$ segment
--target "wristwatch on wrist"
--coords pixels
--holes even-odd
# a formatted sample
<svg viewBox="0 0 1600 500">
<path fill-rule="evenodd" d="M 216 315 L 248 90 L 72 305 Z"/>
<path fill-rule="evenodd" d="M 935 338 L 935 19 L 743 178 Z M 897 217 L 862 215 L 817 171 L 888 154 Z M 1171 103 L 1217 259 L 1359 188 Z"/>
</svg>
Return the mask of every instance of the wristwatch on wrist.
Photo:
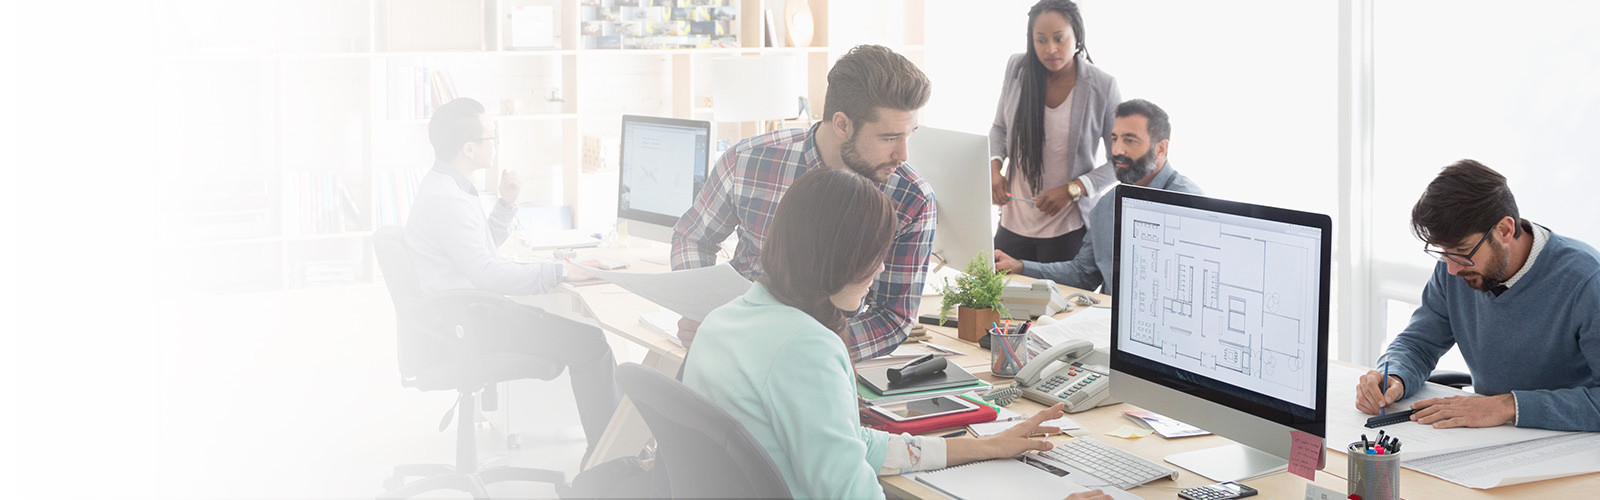
<svg viewBox="0 0 1600 500">
<path fill-rule="evenodd" d="M 1067 188 L 1068 192 L 1074 201 L 1079 200 L 1083 195 L 1083 189 L 1080 183 L 1075 181 L 1068 183 Z"/>
</svg>

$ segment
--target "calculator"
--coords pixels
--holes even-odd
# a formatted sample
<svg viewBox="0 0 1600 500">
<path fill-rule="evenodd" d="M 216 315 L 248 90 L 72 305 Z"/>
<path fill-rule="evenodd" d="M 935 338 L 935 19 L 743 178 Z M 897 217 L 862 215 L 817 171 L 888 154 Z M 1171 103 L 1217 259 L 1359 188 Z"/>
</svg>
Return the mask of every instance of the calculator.
<svg viewBox="0 0 1600 500">
<path fill-rule="evenodd" d="M 1249 497 L 1257 494 L 1257 490 L 1245 485 L 1235 482 L 1223 482 L 1199 487 L 1184 489 L 1179 492 L 1179 498 L 1191 500 L 1222 500 Z"/>
</svg>

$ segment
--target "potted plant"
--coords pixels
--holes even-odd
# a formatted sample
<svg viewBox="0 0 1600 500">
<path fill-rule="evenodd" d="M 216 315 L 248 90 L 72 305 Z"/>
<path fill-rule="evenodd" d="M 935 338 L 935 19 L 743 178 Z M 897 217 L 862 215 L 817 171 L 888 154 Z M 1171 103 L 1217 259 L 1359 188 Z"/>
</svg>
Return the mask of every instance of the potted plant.
<svg viewBox="0 0 1600 500">
<path fill-rule="evenodd" d="M 958 308 L 958 337 L 963 340 L 977 342 L 990 325 L 1000 321 L 1002 317 L 1009 317 L 1009 313 L 1001 301 L 1002 292 L 1008 281 L 1005 271 L 995 271 L 991 256 L 978 255 L 966 266 L 964 274 L 957 277 L 952 287 L 947 279 L 941 289 L 942 299 L 940 311 L 940 325 L 948 318 L 952 310 Z"/>
</svg>

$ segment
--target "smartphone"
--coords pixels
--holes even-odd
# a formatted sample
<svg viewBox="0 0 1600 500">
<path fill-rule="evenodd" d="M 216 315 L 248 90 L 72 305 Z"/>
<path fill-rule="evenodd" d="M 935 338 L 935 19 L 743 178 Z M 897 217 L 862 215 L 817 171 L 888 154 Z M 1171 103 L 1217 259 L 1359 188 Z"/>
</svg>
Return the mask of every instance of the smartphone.
<svg viewBox="0 0 1600 500">
<path fill-rule="evenodd" d="M 882 405 L 874 405 L 869 408 L 897 422 L 913 420 L 977 410 L 977 406 L 969 401 L 954 396 L 939 396 L 939 397 Z"/>
<path fill-rule="evenodd" d="M 1221 500 L 1243 498 L 1257 495 L 1257 490 L 1236 482 L 1222 482 L 1199 487 L 1184 489 L 1179 491 L 1179 498 L 1191 500 Z"/>
</svg>

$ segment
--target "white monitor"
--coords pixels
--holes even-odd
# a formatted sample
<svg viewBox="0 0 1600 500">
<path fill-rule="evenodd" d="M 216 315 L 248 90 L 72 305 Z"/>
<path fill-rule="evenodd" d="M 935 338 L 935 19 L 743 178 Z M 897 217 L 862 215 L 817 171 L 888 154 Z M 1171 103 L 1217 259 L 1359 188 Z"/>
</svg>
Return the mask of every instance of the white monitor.
<svg viewBox="0 0 1600 500">
<path fill-rule="evenodd" d="M 932 253 L 942 264 L 960 270 L 976 256 L 983 255 L 992 260 L 993 251 L 992 214 L 994 210 L 990 194 L 988 136 L 920 126 L 909 145 L 909 163 L 921 177 L 931 185 L 935 194 L 937 214 Z"/>
<path fill-rule="evenodd" d="M 617 214 L 620 224 L 627 224 L 628 235 L 670 243 L 673 227 L 681 216 L 692 206 L 705 180 L 710 152 L 710 123 L 706 121 L 624 115 L 622 121 Z"/>
<path fill-rule="evenodd" d="M 1166 460 L 1216 481 L 1239 480 L 1282 468 L 1289 459 L 1293 429 L 1325 437 L 1331 220 L 1325 215 L 1213 199 L 1200 196 L 1125 185 L 1117 190 L 1112 312 L 1111 389 L 1113 397 L 1224 436 L 1241 444 L 1175 455 Z"/>
</svg>

